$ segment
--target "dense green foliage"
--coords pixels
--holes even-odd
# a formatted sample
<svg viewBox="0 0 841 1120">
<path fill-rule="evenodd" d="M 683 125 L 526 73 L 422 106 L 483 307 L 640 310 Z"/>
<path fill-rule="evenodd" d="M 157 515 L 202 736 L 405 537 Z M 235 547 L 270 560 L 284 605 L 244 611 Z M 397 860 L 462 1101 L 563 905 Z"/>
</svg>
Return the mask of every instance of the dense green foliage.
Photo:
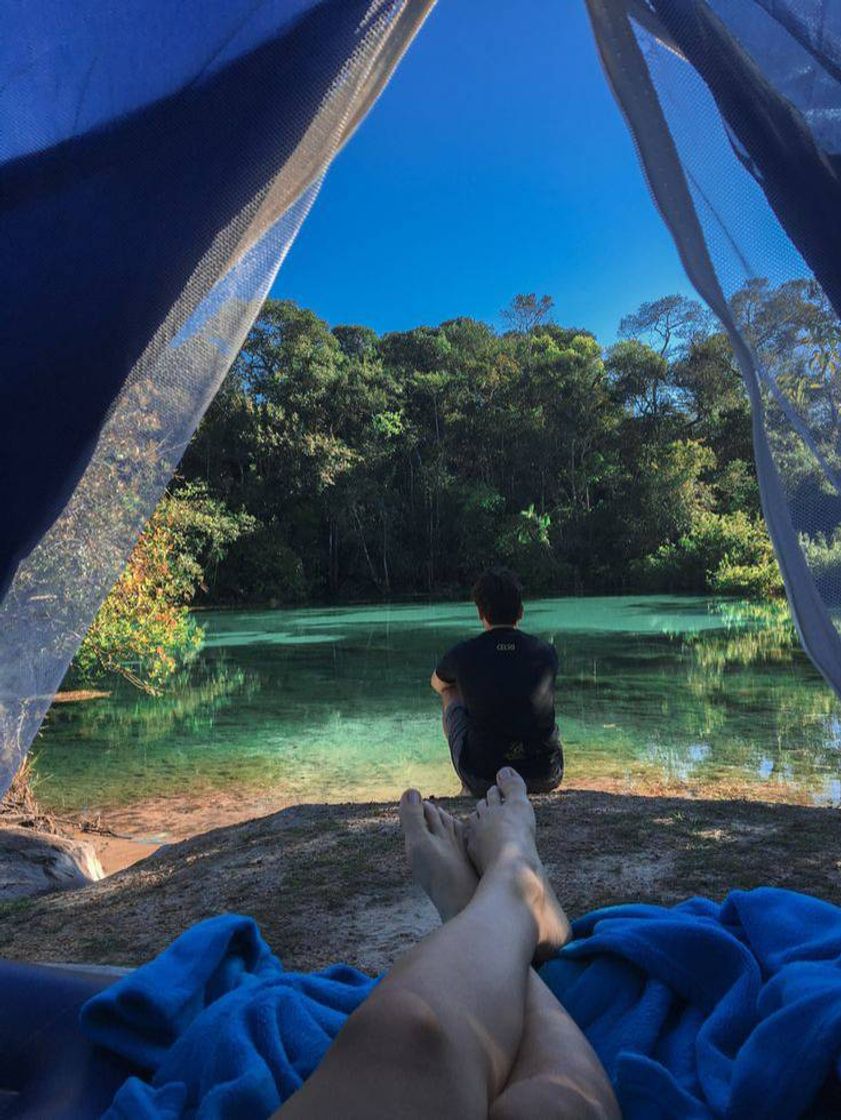
<svg viewBox="0 0 841 1120">
<path fill-rule="evenodd" d="M 781 579 L 761 516 L 752 453 L 750 409 L 729 344 L 697 302 L 673 296 L 644 305 L 620 324 L 621 341 L 605 352 L 591 333 L 551 322 L 552 300 L 531 294 L 514 297 L 501 334 L 469 318 L 380 337 L 366 326 L 329 326 L 290 302 L 268 302 L 185 456 L 179 477 L 154 514 L 76 656 L 69 680 L 87 685 L 115 673 L 154 693 L 187 661 L 202 638 L 187 609 L 193 601 L 281 603 L 463 593 L 481 567 L 502 561 L 520 570 L 530 594 L 625 590 L 703 591 L 759 599 L 780 595 Z M 841 533 L 834 531 L 836 509 L 811 450 L 792 433 L 792 414 L 806 424 L 822 461 L 839 472 L 841 345 L 837 323 L 815 285 L 795 281 L 776 289 L 756 280 L 735 295 L 732 309 L 764 368 L 763 402 L 773 453 L 809 522 L 797 525 L 817 585 L 827 590 L 841 582 Z"/>
<path fill-rule="evenodd" d="M 734 591 L 766 595 L 779 589 L 776 567 L 759 514 L 747 401 L 729 344 L 695 302 L 674 296 L 644 306 L 621 323 L 622 340 L 605 353 L 591 332 L 558 326 L 550 320 L 551 301 L 526 295 L 513 300 L 504 334 L 469 318 L 382 336 L 363 326 L 330 327 L 312 313 L 288 302 L 268 301 L 226 382 L 205 418 L 181 466 L 185 478 L 204 481 L 215 498 L 255 519 L 255 530 L 232 545 L 210 581 L 209 598 L 216 602 L 299 602 L 462 592 L 482 566 L 502 561 L 519 570 L 531 594 L 639 588 Z"/>
<path fill-rule="evenodd" d="M 230 543 L 253 526 L 247 514 L 233 515 L 199 483 L 183 484 L 176 494 L 166 493 L 137 542 L 123 574 L 103 604 L 79 648 L 70 671 L 70 684 L 93 684 L 111 675 L 121 676 L 147 692 L 155 693 L 201 644 L 202 632 L 189 613 L 189 605 L 204 582 L 205 573 L 220 561 Z"/>
<path fill-rule="evenodd" d="M 77 656 L 73 673 L 86 683 L 114 671 L 153 691 L 187 658 L 199 639 L 186 609 L 196 595 L 217 603 L 279 603 L 463 594 L 480 568 L 503 561 L 521 572 L 529 594 L 632 590 L 706 591 L 762 599 L 781 594 L 781 579 L 760 513 L 752 450 L 750 409 L 730 345 L 698 303 L 674 295 L 642 306 L 620 324 L 620 342 L 605 351 L 589 331 L 556 325 L 549 297 L 518 295 L 504 314 L 505 332 L 466 318 L 380 337 L 366 326 L 329 326 L 312 313 L 288 302 L 268 301 L 184 458 L 179 478 L 143 533 L 122 578 L 103 607 Z M 756 280 L 734 295 L 732 310 L 764 368 L 763 401 L 775 457 L 799 506 L 812 520 L 797 526 L 819 587 L 841 582 L 841 534 L 833 531 L 841 512 L 810 452 L 793 432 L 792 414 L 807 424 L 820 457 L 839 473 L 841 344 L 837 322 L 815 284 L 796 281 L 775 288 Z"/>
</svg>

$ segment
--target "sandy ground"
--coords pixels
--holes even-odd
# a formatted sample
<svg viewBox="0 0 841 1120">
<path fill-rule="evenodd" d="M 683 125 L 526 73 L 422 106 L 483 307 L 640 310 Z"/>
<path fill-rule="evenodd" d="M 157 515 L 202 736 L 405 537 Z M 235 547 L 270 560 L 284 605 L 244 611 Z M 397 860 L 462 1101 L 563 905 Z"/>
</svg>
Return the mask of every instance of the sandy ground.
<svg viewBox="0 0 841 1120">
<path fill-rule="evenodd" d="M 394 802 L 381 804 L 301 806 L 211 831 L 169 846 L 88 888 L 0 905 L 0 955 L 8 958 L 131 965 L 148 960 L 193 922 L 225 911 L 251 914 L 287 967 L 310 969 L 341 959 L 376 974 L 389 966 L 395 957 L 435 925 L 433 908 L 408 879 Z M 770 885 L 802 890 L 841 904 L 841 863 L 837 842 L 840 811 L 784 804 L 570 790 L 535 800 L 541 850 L 562 902 L 574 917 L 596 907 L 632 900 L 669 905 L 697 893 L 720 899 L 731 889 Z M 199 807 L 168 800 L 168 819 L 188 831 L 203 819 Z M 468 801 L 450 800 L 447 807 L 464 815 L 473 807 Z M 143 810 L 132 810 L 137 827 L 150 823 Z M 229 804 L 225 812 L 247 814 L 252 806 Z M 218 819 L 219 805 L 205 808 Z"/>
<path fill-rule="evenodd" d="M 92 843 L 107 875 L 120 871 L 152 854 L 166 844 L 175 843 L 215 829 L 263 817 L 299 804 L 282 790 L 258 790 L 240 789 L 233 792 L 215 789 L 204 792 L 151 799 L 124 807 L 105 810 L 94 819 L 81 822 L 65 819 L 61 823 L 63 834 Z M 790 787 L 773 784 L 740 784 L 727 787 L 719 783 L 712 789 L 680 783 L 646 785 L 641 790 L 625 781 L 601 778 L 596 783 L 589 781 L 564 783 L 563 792 L 584 791 L 609 793 L 627 797 L 678 797 L 690 801 L 741 800 L 791 803 L 796 794 Z M 371 790 L 371 801 L 388 801 L 388 795 L 381 790 Z M 805 793 L 800 804 L 809 803 Z"/>
<path fill-rule="evenodd" d="M 106 876 L 122 870 L 164 847 L 218 828 L 265 816 L 290 806 L 293 801 L 282 793 L 262 794 L 239 792 L 235 794 L 214 790 L 212 794 L 202 797 L 195 795 L 160 798 L 106 811 L 89 821 L 76 825 L 71 821 L 62 821 L 62 832 L 72 837 L 93 844 Z"/>
</svg>

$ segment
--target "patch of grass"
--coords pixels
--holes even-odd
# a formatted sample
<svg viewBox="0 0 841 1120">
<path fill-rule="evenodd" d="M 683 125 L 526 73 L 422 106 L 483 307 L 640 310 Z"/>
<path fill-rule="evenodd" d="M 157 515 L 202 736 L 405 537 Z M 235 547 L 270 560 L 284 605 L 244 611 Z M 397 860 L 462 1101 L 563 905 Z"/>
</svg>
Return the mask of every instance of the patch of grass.
<svg viewBox="0 0 841 1120">
<path fill-rule="evenodd" d="M 0 921 L 7 917 L 19 915 L 32 908 L 35 900 L 30 897 L 27 897 L 18 899 L 0 902 Z"/>
</svg>

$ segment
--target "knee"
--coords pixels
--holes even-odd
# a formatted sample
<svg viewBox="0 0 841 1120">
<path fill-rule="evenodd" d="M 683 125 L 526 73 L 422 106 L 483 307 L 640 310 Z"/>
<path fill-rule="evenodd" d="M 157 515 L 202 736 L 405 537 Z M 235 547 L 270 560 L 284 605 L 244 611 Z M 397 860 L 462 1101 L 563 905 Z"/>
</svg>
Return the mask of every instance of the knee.
<svg viewBox="0 0 841 1120">
<path fill-rule="evenodd" d="M 504 1090 L 494 1103 L 489 1113 L 489 1120 L 532 1120 L 538 1116 L 542 1120 L 620 1120 L 613 1098 L 601 1100 L 569 1085 L 564 1080 L 550 1077 L 535 1077 L 518 1082 Z"/>
<path fill-rule="evenodd" d="M 379 1060 L 400 1062 L 404 1069 L 409 1063 L 426 1068 L 437 1066 L 445 1070 L 449 1053 L 448 1038 L 439 1016 L 421 996 L 409 991 L 388 993 L 387 998 L 374 999 L 363 1007 L 349 1022 L 344 1032 L 346 1044 L 359 1049 Z"/>
</svg>

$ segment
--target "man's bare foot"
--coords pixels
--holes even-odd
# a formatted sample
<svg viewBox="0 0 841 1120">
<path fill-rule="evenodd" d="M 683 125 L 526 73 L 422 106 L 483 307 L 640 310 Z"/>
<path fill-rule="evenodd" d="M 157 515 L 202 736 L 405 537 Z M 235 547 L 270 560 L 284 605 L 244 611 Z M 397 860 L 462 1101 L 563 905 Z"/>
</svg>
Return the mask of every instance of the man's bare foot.
<svg viewBox="0 0 841 1120">
<path fill-rule="evenodd" d="M 443 922 L 448 921 L 466 907 L 473 895 L 478 884 L 478 876 L 467 853 L 463 825 L 449 814 L 430 802 L 423 802 L 417 790 L 407 790 L 400 800 L 400 818 L 405 840 L 407 856 L 414 880 L 421 886 L 435 906 Z"/>
<path fill-rule="evenodd" d="M 534 913 L 538 926 L 538 945 L 534 960 L 539 963 L 552 955 L 570 939 L 571 933 L 569 922 L 549 882 L 537 851 L 535 838 L 536 824 L 534 812 L 527 795 L 525 782 L 512 768 L 503 768 L 497 776 L 497 784 L 489 790 L 486 799 L 479 802 L 467 825 L 467 848 L 471 861 L 481 876 L 493 873 L 510 874 Z"/>
</svg>

